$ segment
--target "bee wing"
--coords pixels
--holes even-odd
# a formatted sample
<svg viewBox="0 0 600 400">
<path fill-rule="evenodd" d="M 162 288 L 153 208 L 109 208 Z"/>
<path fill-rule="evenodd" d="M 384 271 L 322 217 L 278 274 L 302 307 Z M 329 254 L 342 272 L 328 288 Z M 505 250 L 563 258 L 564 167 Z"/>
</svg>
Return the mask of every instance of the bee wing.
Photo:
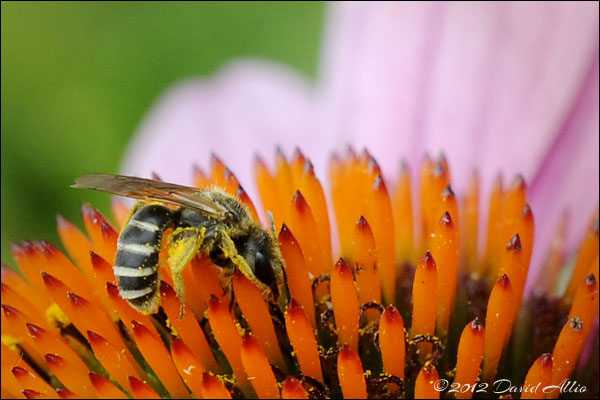
<svg viewBox="0 0 600 400">
<path fill-rule="evenodd" d="M 151 200 L 171 203 L 198 211 L 211 218 L 219 220 L 225 220 L 228 215 L 228 211 L 222 206 L 213 200 L 207 190 L 136 177 L 111 174 L 88 174 L 76 178 L 75 184 L 70 187 L 96 190 L 127 197 L 144 200 Z"/>
</svg>

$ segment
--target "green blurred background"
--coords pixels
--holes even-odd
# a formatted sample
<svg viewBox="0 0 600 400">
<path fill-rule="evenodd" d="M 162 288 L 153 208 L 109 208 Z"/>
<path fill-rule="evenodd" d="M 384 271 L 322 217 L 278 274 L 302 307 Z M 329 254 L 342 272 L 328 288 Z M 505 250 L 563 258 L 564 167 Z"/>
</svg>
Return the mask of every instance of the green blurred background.
<svg viewBox="0 0 600 400">
<path fill-rule="evenodd" d="M 96 171 L 117 172 L 123 152 L 135 129 L 152 105 L 169 86 L 184 78 L 211 75 L 230 60 L 245 56 L 262 57 L 289 64 L 310 77 L 315 75 L 324 11 L 323 3 L 115 3 L 35 3 L 1 2 L 1 242 L 3 263 L 14 265 L 10 252 L 10 243 L 30 239 L 42 239 L 60 245 L 55 228 L 55 215 L 61 214 L 81 227 L 80 208 L 81 202 L 89 202 L 104 212 L 109 211 L 109 197 L 98 193 L 72 190 L 68 187 L 78 175 Z"/>
</svg>

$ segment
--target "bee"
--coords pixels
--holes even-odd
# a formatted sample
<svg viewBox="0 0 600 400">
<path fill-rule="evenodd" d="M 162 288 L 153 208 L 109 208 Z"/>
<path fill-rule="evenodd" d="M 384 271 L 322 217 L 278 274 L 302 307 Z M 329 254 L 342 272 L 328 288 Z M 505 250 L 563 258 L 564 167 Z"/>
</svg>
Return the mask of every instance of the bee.
<svg viewBox="0 0 600 400">
<path fill-rule="evenodd" d="M 198 255 L 206 255 L 230 277 L 235 267 L 258 287 L 267 300 L 277 302 L 287 291 L 284 264 L 274 230 L 270 234 L 256 222 L 246 207 L 236 198 L 218 188 L 200 189 L 153 180 L 113 174 L 90 174 L 78 177 L 72 187 L 97 190 L 140 200 L 134 207 L 117 241 L 117 249 L 113 269 L 121 297 L 140 313 L 149 314 L 157 312 L 160 304 L 158 261 L 164 232 L 172 228 L 167 240 L 170 245 L 168 262 L 177 295 L 183 305 L 185 290 L 182 274 L 189 262 Z M 178 208 L 165 207 L 164 203 L 174 205 Z"/>
</svg>

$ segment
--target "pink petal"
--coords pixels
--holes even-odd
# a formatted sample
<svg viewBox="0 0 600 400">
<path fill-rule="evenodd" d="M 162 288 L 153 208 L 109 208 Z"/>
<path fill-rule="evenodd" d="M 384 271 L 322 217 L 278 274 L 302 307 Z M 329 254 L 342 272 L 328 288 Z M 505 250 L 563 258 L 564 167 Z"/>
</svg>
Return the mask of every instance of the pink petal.
<svg viewBox="0 0 600 400">
<path fill-rule="evenodd" d="M 536 228 L 535 245 L 526 290 L 528 294 L 536 283 L 549 247 L 551 238 L 564 210 L 568 210 L 571 218 L 571 231 L 567 241 L 567 249 L 573 252 L 586 234 L 585 230 L 598 204 L 599 182 L 599 149 L 600 145 L 598 129 L 599 123 L 599 66 L 598 53 L 596 53 L 593 63 L 583 84 L 578 98 L 562 126 L 557 137 L 530 186 L 530 202 L 536 218 Z"/>
<path fill-rule="evenodd" d="M 253 173 L 253 156 L 258 153 L 268 160 L 272 159 L 276 146 L 280 145 L 286 154 L 291 155 L 295 146 L 310 150 L 310 157 L 322 174 L 331 144 L 332 137 L 321 135 L 315 122 L 314 98 L 309 82 L 291 70 L 282 66 L 259 61 L 245 60 L 231 64 L 214 77 L 207 80 L 192 80 L 180 84 L 170 90 L 157 104 L 143 123 L 130 146 L 122 169 L 123 173 L 149 177 L 153 171 L 166 181 L 191 185 L 192 167 L 194 162 L 207 170 L 211 152 L 215 152 L 236 175 L 246 190 L 256 200 Z"/>
<path fill-rule="evenodd" d="M 334 3 L 329 12 L 330 23 L 322 57 L 323 93 L 328 102 L 331 128 L 345 133 L 353 144 L 370 147 L 386 171 L 395 172 L 400 155 L 417 161 L 425 150 L 434 153 L 444 150 L 450 159 L 456 187 L 463 189 L 472 167 L 478 166 L 484 180 L 490 181 L 500 168 L 510 177 L 520 171 L 528 179 L 532 179 L 577 96 L 598 42 L 598 4 L 553 3 L 549 4 L 491 3 L 391 3 Z"/>
</svg>

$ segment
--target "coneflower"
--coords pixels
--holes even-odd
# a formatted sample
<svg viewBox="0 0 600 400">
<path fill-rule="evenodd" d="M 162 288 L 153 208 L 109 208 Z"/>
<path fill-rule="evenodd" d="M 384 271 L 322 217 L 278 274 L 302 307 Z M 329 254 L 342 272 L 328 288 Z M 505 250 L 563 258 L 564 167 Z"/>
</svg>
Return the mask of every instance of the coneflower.
<svg viewBox="0 0 600 400">
<path fill-rule="evenodd" d="M 577 254 L 574 268 L 565 290 L 556 290 L 565 262 L 557 256 L 565 250 L 558 230 L 535 295 L 523 297 L 534 240 L 534 211 L 528 206 L 526 182 L 518 176 L 507 187 L 499 177 L 491 197 L 485 247 L 479 245 L 479 191 L 477 175 L 473 174 L 468 193 L 460 200 L 452 190 L 448 164 L 443 156 L 434 161 L 425 156 L 416 185 L 411 181 L 407 166 L 402 167 L 392 186 L 383 176 L 374 158 L 366 150 L 359 155 L 350 149 L 344 156 L 333 156 L 330 166 L 331 195 L 327 197 L 308 160 L 298 150 L 289 161 L 278 151 L 274 171 L 257 157 L 254 173 L 264 209 L 272 212 L 292 298 L 282 308 L 265 301 L 259 289 L 244 275 L 234 270 L 231 286 L 220 281 L 220 267 L 201 254 L 184 270 L 186 297 L 183 306 L 176 296 L 166 260 L 168 241 L 163 242 L 160 259 L 161 311 L 150 316 L 139 314 L 120 297 L 112 270 L 119 230 L 127 220 L 128 208 L 123 202 L 113 201 L 113 224 L 88 204 L 81 209 L 86 232 L 59 216 L 58 230 L 69 257 L 46 242 L 25 242 L 13 246 L 13 254 L 22 274 L 2 265 L 2 397 L 199 398 L 397 398 L 521 396 L 527 398 L 598 395 L 598 215 L 594 216 Z M 209 175 L 194 169 L 196 187 L 216 185 L 240 199 L 258 220 L 256 209 L 234 175 L 214 156 Z M 413 208 L 413 191 L 420 200 Z M 335 210 L 335 224 L 327 208 Z M 552 386 L 556 389 L 546 394 L 543 389 Z M 332 241 L 332 229 L 340 240 Z"/>
</svg>

